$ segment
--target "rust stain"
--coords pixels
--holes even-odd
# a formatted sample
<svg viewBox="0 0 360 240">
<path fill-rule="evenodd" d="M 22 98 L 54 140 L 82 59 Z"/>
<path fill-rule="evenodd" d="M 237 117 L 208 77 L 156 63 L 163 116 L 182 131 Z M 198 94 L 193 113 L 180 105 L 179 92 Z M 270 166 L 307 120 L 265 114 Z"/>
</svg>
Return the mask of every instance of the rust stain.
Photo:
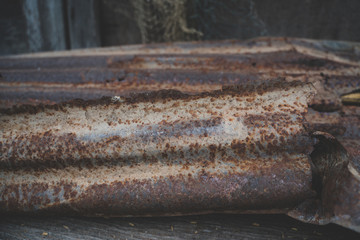
<svg viewBox="0 0 360 240">
<path fill-rule="evenodd" d="M 172 90 L 135 95 L 117 103 L 106 99 L 95 101 L 73 101 L 59 105 L 16 108 L 2 112 L 0 121 L 4 129 L 1 134 L 2 155 L 0 159 L 2 187 L 0 201 L 1 211 L 27 212 L 32 211 L 65 212 L 89 215 L 100 213 L 108 215 L 159 215 L 215 211 L 236 211 L 252 209 L 276 209 L 292 207 L 315 193 L 311 188 L 311 170 L 309 156 L 314 142 L 303 127 L 307 103 L 314 92 L 310 84 L 298 82 L 289 82 L 279 79 L 249 86 L 226 87 L 222 90 L 192 95 Z M 246 100 L 249 96 L 254 98 L 251 102 Z"/>
<path fill-rule="evenodd" d="M 0 69 L 3 77 L 0 83 L 0 107 L 5 108 L 15 105 L 32 103 L 58 103 L 76 98 L 91 99 L 116 95 L 127 96 L 132 92 L 154 91 L 160 89 L 175 89 L 183 92 L 196 93 L 221 89 L 222 85 L 244 84 L 256 81 L 270 79 L 276 77 L 285 77 L 289 80 L 296 80 L 322 83 L 315 88 L 325 94 L 319 94 L 312 105 L 319 110 L 339 109 L 341 102 L 340 96 L 360 88 L 358 75 L 359 71 L 359 63 L 355 61 L 358 56 L 356 51 L 346 54 L 343 50 L 330 52 L 327 42 L 312 42 L 308 40 L 272 38 L 274 39 L 260 39 L 253 42 L 237 42 L 233 43 L 223 42 L 207 44 L 203 43 L 188 45 L 181 45 L 176 47 L 164 45 L 152 48 L 138 46 L 130 49 L 121 48 L 117 51 L 108 52 L 104 50 L 95 52 L 90 50 L 78 56 L 73 52 L 71 56 L 61 53 L 50 55 L 40 54 L 24 57 L 17 57 L 0 58 Z M 357 47 L 347 43 L 350 50 Z M 263 44 L 270 41 L 271 45 Z M 329 93 L 334 96 L 328 98 Z"/>
<path fill-rule="evenodd" d="M 360 109 L 356 101 L 343 97 L 360 90 L 358 43 L 341 43 L 341 48 L 331 42 L 286 38 L 261 38 L 247 41 L 232 41 L 144 45 L 98 50 L 46 53 L 0 58 L 0 125 L 1 129 L 0 144 L 0 208 L 2 212 L 49 212 L 61 214 L 110 215 L 170 215 L 215 212 L 280 211 L 303 221 L 321 224 L 332 222 L 359 231 L 360 167 Z M 301 94 L 310 82 L 315 86 L 317 93 L 310 103 Z M 287 79 L 273 81 L 274 77 Z"/>
</svg>

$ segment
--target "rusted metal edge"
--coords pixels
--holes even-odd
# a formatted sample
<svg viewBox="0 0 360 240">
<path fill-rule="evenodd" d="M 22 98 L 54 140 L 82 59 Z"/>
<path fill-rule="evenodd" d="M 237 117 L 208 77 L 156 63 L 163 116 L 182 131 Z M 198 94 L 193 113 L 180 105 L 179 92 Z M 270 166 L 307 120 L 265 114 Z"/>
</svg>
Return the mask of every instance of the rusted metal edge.
<svg viewBox="0 0 360 240">
<path fill-rule="evenodd" d="M 260 81 L 277 77 L 285 77 L 289 80 L 297 80 L 314 82 L 321 82 L 318 88 L 319 94 L 312 105 L 318 110 L 329 111 L 337 111 L 341 106 L 340 95 L 345 94 L 360 88 L 359 77 L 360 67 L 357 43 L 322 41 L 314 41 L 302 39 L 280 38 L 261 38 L 247 41 L 232 41 L 205 43 L 194 43 L 162 44 L 154 46 L 142 45 L 118 48 L 121 50 L 108 49 L 100 50 L 84 50 L 71 52 L 38 54 L 23 56 L 4 57 L 0 58 L 0 89 L 2 93 L 0 97 L 0 107 L 5 108 L 20 104 L 57 103 L 77 98 L 90 99 L 99 98 L 103 96 L 126 96 L 131 92 L 151 91 L 161 89 L 175 89 L 184 92 L 195 93 L 220 89 L 222 85 L 245 84 L 254 81 Z"/>
<path fill-rule="evenodd" d="M 313 185 L 319 195 L 314 199 L 308 199 L 287 214 L 302 221 L 307 222 L 320 224 L 335 223 L 351 229 L 360 233 L 360 177 L 359 158 L 351 154 L 330 134 L 322 132 L 314 132 L 313 136 L 319 139 L 311 156 L 313 167 Z"/>
</svg>

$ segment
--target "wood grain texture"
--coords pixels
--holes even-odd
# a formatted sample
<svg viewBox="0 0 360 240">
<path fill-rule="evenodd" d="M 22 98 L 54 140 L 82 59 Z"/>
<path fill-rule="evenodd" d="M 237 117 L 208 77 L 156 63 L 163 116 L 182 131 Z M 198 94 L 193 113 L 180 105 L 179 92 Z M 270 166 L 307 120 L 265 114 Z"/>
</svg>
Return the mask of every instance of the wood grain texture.
<svg viewBox="0 0 360 240">
<path fill-rule="evenodd" d="M 49 51 L 50 50 L 63 50 L 67 48 L 65 26 L 65 18 L 63 10 L 64 6 L 64 1 L 39 1 L 39 7 L 42 37 L 43 39 L 43 50 Z"/>
<path fill-rule="evenodd" d="M 54 50 L 62 50 L 66 49 L 66 42 L 63 9 L 63 1 L 52 1 L 30 0 L 26 1 L 22 0 L 10 1 L 1 1 L 0 12 L 0 54 L 13 54 L 25 52 L 34 52 Z"/>
<path fill-rule="evenodd" d="M 3 239 L 115 239 L 359 239 L 360 235 L 351 231 L 335 225 L 319 226 L 302 223 L 292 219 L 283 215 L 235 215 L 218 214 L 212 215 L 173 217 L 143 218 L 112 218 L 108 219 L 100 218 L 47 217 L 32 217 L 10 216 L 0 219 L 0 238 Z"/>
<path fill-rule="evenodd" d="M 103 46 L 112 46 L 117 45 L 142 43 L 141 34 L 139 27 L 137 23 L 134 18 L 135 14 L 135 10 L 131 2 L 133 0 L 124 0 L 120 1 L 108 0 L 104 0 L 100 2 L 100 4 L 101 28 L 100 27 L 101 35 L 101 41 Z"/>
<path fill-rule="evenodd" d="M 341 40 L 360 41 L 360 16 L 358 12 L 360 1 L 352 0 L 307 1 L 299 0 L 288 1 L 284 0 L 273 1 L 259 0 L 238 0 L 220 1 L 216 0 L 200 1 L 180 1 L 185 4 L 176 5 L 182 10 L 171 8 L 167 5 L 170 1 L 163 0 L 165 7 L 161 11 L 153 1 L 109 0 L 81 0 L 73 1 L 63 0 L 53 1 L 31 0 L 2 0 L 0 4 L 0 55 L 30 52 L 105 46 L 146 42 L 143 36 L 148 36 L 148 42 L 178 41 L 193 40 L 246 39 L 259 36 L 278 36 Z M 171 37 L 165 37 L 164 30 L 165 25 L 169 29 L 173 29 Z M 138 14 L 135 6 L 145 8 L 147 14 Z M 190 28 L 201 34 L 191 33 Z M 178 16 L 186 16 L 180 21 Z M 182 34 L 183 30 L 192 34 Z M 166 21 L 162 19 L 172 19 L 175 21 Z M 144 28 L 144 24 L 149 26 Z"/>
<path fill-rule="evenodd" d="M 26 31 L 28 39 L 28 44 L 30 52 L 34 52 L 41 51 L 41 50 L 43 43 L 42 33 L 41 32 L 39 6 L 38 1 L 34 0 L 29 0 L 31 1 L 24 1 L 23 7 L 23 11 L 25 16 L 26 22 Z"/>
<path fill-rule="evenodd" d="M 70 46 L 71 49 L 84 48 L 100 46 L 100 37 L 98 24 L 97 5 L 97 0 L 88 0 L 73 1 L 69 0 L 67 3 L 67 19 L 69 28 Z"/>
<path fill-rule="evenodd" d="M 1 2 L 0 9 L 0 55 L 4 55 L 15 54 L 25 52 L 29 52 L 29 48 L 27 42 L 26 25 L 26 21 L 25 17 L 23 13 L 22 4 L 23 1 L 19 0 L 5 0 Z"/>
</svg>

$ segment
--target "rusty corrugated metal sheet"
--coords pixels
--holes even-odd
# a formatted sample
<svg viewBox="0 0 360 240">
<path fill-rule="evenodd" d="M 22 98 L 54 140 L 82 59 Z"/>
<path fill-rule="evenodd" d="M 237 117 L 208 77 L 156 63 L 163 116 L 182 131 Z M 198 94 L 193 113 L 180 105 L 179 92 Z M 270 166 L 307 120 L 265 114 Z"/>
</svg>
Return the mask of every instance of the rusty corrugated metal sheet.
<svg viewBox="0 0 360 240">
<path fill-rule="evenodd" d="M 219 89 L 222 85 L 241 84 L 254 81 L 270 79 L 276 77 L 285 77 L 289 80 L 298 80 L 315 82 L 320 81 L 324 86 L 318 88 L 327 93 L 322 95 L 323 100 L 331 101 L 325 106 L 330 107 L 338 107 L 339 100 L 334 98 L 335 94 L 343 94 L 359 88 L 359 45 L 347 43 L 324 41 L 314 41 L 297 39 L 265 38 L 246 42 L 234 41 L 229 41 L 210 43 L 190 43 L 147 45 L 141 45 L 124 47 L 37 54 L 0 58 L 0 67 L 2 78 L 0 86 L 2 93 L 0 101 L 2 107 L 7 107 L 19 103 L 54 103 L 76 98 L 89 99 L 102 96 L 127 95 L 131 92 L 164 89 L 175 89 L 185 92 L 193 93 Z M 331 106 L 333 101 L 338 104 Z"/>
<path fill-rule="evenodd" d="M 306 111 L 308 99 L 314 92 L 311 86 L 300 82 L 271 81 L 260 85 L 243 88 L 236 87 L 210 93 L 190 96 L 174 91 L 163 91 L 112 101 L 77 102 L 40 109 L 33 109 L 3 114 L 0 120 L 4 128 L 0 138 L 2 142 L 1 172 L 2 192 L 0 206 L 7 211 L 47 211 L 65 209 L 85 214 L 140 215 L 176 214 L 197 212 L 281 209 L 292 207 L 314 194 L 311 188 L 311 173 L 309 155 L 312 149 L 313 141 L 303 127 L 304 119 L 301 115 Z"/>
<path fill-rule="evenodd" d="M 356 43 L 277 38 L 262 38 L 244 42 L 234 41 L 146 45 L 5 57 L 0 58 L 0 106 L 3 110 L 2 118 L 9 122 L 2 122 L 2 164 L 4 185 L 2 195 L 7 197 L 3 210 L 25 211 L 45 209 L 92 212 L 96 209 L 102 214 L 111 212 L 112 207 L 123 215 L 137 215 L 146 208 L 149 214 L 169 214 L 220 211 L 268 210 L 287 211 L 289 215 L 304 221 L 316 223 L 334 222 L 359 231 L 360 220 L 359 159 L 360 120 L 359 107 L 343 105 L 341 95 L 360 89 L 360 45 Z M 268 101 L 284 101 L 293 97 L 294 92 L 276 100 L 272 93 L 275 89 L 264 92 L 255 102 L 264 108 L 270 119 L 261 118 L 259 112 L 244 108 L 242 112 L 256 114 L 262 119 L 253 121 L 259 125 L 243 128 L 260 129 L 266 137 L 274 129 L 279 130 L 277 137 L 282 136 L 281 129 L 292 121 L 300 129 L 300 123 L 293 117 L 298 116 L 305 128 L 300 142 L 286 142 L 298 134 L 296 128 L 286 130 L 289 135 L 279 149 L 281 157 L 289 150 L 289 159 L 280 166 L 283 158 L 259 153 L 267 150 L 269 139 L 263 139 L 256 144 L 254 138 L 246 146 L 247 155 L 239 156 L 237 150 L 231 148 L 229 140 L 242 139 L 238 132 L 228 139 L 224 127 L 237 123 L 238 128 L 248 116 L 241 115 L 232 122 L 225 117 L 234 111 L 232 103 L 222 102 L 222 106 L 211 111 L 226 114 L 217 118 L 200 118 L 197 111 L 207 114 L 204 106 L 188 104 L 202 99 L 210 106 L 220 103 L 229 90 L 220 91 L 225 86 L 240 85 L 254 86 L 282 76 L 289 82 L 313 83 L 317 91 L 305 115 L 305 106 L 297 106 L 298 112 L 289 112 L 293 120 L 276 119 L 263 96 L 271 96 Z M 120 115 L 129 120 L 145 120 L 149 116 L 138 106 L 151 103 L 147 101 L 137 101 L 126 98 L 134 93 L 151 91 L 159 89 L 174 89 L 190 95 L 186 96 L 177 92 L 169 92 L 166 102 L 155 97 L 151 104 L 158 105 L 158 118 L 148 119 L 151 129 L 147 129 L 134 122 L 131 129 L 122 121 L 112 125 L 119 113 L 120 106 L 132 106 Z M 140 176 L 132 175 L 130 179 L 139 181 L 135 184 L 109 184 L 115 177 L 114 168 L 133 174 L 142 171 L 158 176 L 166 172 L 162 180 L 144 181 Z M 20 107 L 10 110 L 3 109 L 22 104 L 55 104 L 77 98 L 95 99 L 103 96 L 115 96 L 126 103 L 110 103 L 106 100 L 55 105 L 51 107 Z M 165 106 L 168 101 L 177 102 L 175 108 L 192 111 L 185 122 L 166 119 L 165 112 L 170 110 Z M 136 150 L 131 157 L 116 149 L 115 138 L 105 144 L 95 144 L 120 133 L 126 135 L 125 145 Z M 187 155 L 183 157 L 178 150 L 184 148 L 183 141 L 176 141 L 175 149 L 164 149 L 163 141 L 177 138 L 188 139 L 196 149 L 183 149 Z M 200 159 L 209 160 L 212 155 L 210 135 L 206 136 L 199 142 L 200 134 L 209 131 L 219 136 L 215 150 L 215 161 L 202 166 Z M 20 192 L 29 190 L 29 186 L 43 193 L 30 204 Z M 305 150 L 310 144 L 310 133 L 320 140 L 314 151 L 310 162 Z M 63 175 L 77 180 L 75 185 L 68 184 L 57 177 L 53 184 L 47 181 L 47 176 L 53 177 Z M 105 135 L 90 134 L 91 121 L 105 131 Z M 25 184 L 21 176 L 27 176 L 37 183 L 36 176 L 43 182 L 39 185 Z M 168 158 L 171 165 L 144 167 L 152 159 L 163 165 Z M 219 90 L 212 103 L 202 92 Z M 169 180 L 167 174 L 191 171 L 191 176 L 182 175 Z M 156 139 L 159 155 L 146 152 Z M 84 192 L 95 180 L 104 181 L 108 182 Z M 145 194 L 144 190 L 158 182 L 157 188 Z M 117 202 L 120 196 L 127 196 L 129 201 Z M 234 102 L 242 106 L 246 100 L 239 98 Z M 24 128 L 12 136 L 15 126 Z M 327 132 L 336 137 L 340 142 L 325 134 L 317 131 Z M 268 178 L 272 172 L 276 177 L 273 183 Z M 58 199 L 52 197 L 55 193 L 64 195 Z M 75 176 L 91 179 L 88 183 Z M 97 153 L 86 148 L 99 148 Z M 304 149 L 296 148 L 304 141 Z M 121 160 L 123 165 L 117 165 L 115 159 Z M 107 208 L 101 208 L 103 202 L 109 204 Z M 55 185 L 62 187 L 51 192 Z M 53 131 L 60 124 L 60 132 Z M 233 89 L 230 94 L 241 94 Z M 252 153 L 252 144 L 258 147 Z M 14 189 L 7 187 L 12 184 L 17 185 Z M 279 123 L 278 128 L 268 125 Z M 243 150 L 242 143 L 235 146 Z M 165 121 L 160 124 L 155 121 L 161 119 Z M 116 192 L 111 197 L 107 192 Z M 207 169 L 203 176 L 201 169 Z M 256 132 L 258 138 L 263 134 Z M 98 123 L 106 119 L 107 123 Z M 329 161 L 333 164 L 323 164 Z"/>
</svg>

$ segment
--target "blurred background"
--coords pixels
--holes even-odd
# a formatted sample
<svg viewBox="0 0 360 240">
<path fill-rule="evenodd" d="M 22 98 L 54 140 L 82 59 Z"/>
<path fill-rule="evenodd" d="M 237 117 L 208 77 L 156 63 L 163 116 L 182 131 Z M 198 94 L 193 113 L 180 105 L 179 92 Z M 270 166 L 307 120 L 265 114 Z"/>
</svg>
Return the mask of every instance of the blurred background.
<svg viewBox="0 0 360 240">
<path fill-rule="evenodd" d="M 94 47 L 144 43 L 202 40 L 245 39 L 262 36 L 277 36 L 356 41 L 360 41 L 360 0 L 279 0 L 275 1 L 261 0 L 124 0 L 51 0 L 2 0 L 0 4 L 0 55 Z"/>
</svg>

